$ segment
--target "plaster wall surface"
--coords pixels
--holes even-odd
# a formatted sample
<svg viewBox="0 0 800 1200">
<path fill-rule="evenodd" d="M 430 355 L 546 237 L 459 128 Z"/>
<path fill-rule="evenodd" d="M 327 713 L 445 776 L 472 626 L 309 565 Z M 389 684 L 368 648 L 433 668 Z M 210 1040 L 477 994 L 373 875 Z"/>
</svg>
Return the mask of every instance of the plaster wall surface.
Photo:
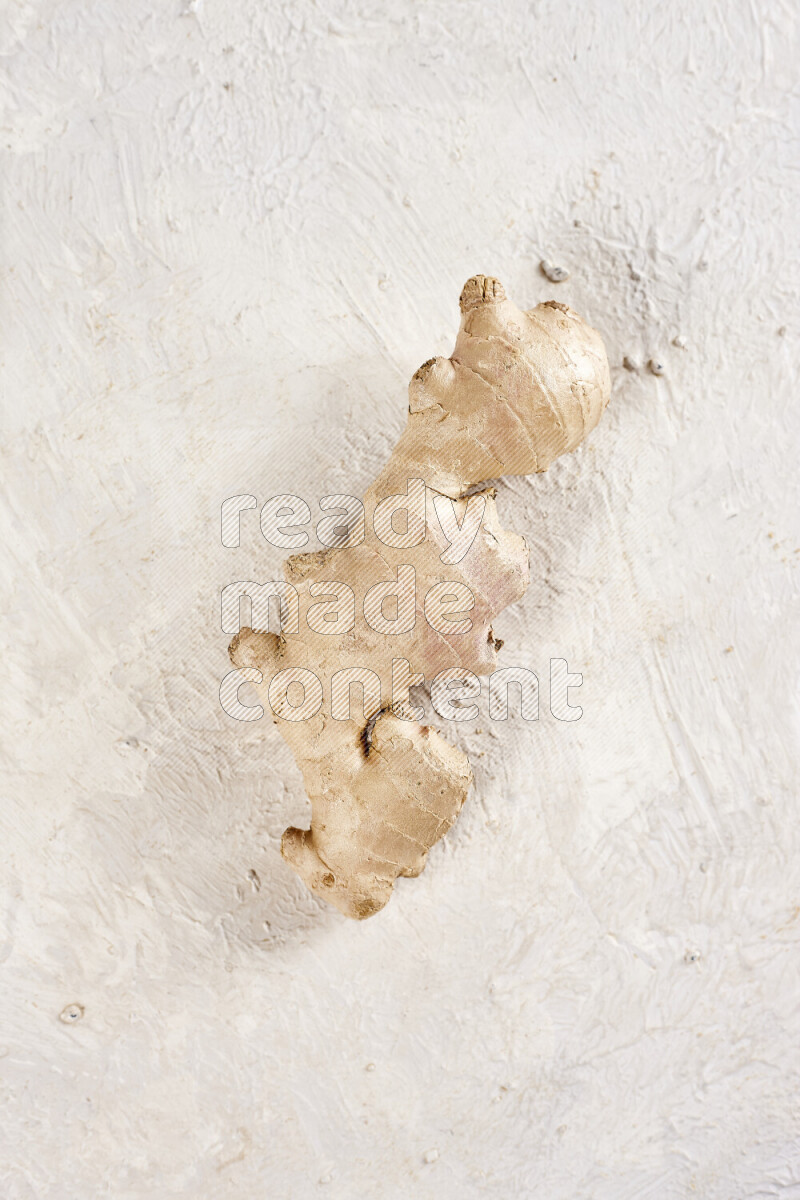
<svg viewBox="0 0 800 1200">
<path fill-rule="evenodd" d="M 554 2 L 158 0 L 23 0 L 4 5 L 1 44 L 7 95 L 2 131 L 5 421 L 2 461 L 4 790 L 0 812 L 0 1195 L 6 1200 L 534 1198 L 538 1200 L 792 1200 L 800 1195 L 800 870 L 798 866 L 798 324 L 796 19 L 788 2 Z M 566 300 L 604 334 L 613 370 L 613 401 L 588 444 L 541 476 L 503 482 L 500 513 L 531 544 L 532 587 L 496 624 L 504 664 L 531 666 L 543 684 L 540 721 L 477 722 L 446 734 L 470 753 L 477 783 L 455 828 L 375 919 L 353 924 L 313 899 L 279 856 L 281 830 L 309 819 L 299 771 L 270 722 L 232 722 L 216 695 L 229 663 L 219 620 L 219 590 L 234 579 L 277 579 L 283 554 L 260 537 L 257 511 L 243 514 L 240 548 L 220 545 L 220 502 L 235 493 L 303 495 L 364 492 L 403 426 L 408 378 L 426 358 L 452 350 L 461 284 L 476 271 L 498 276 L 518 305 Z M 559 723 L 546 706 L 550 658 L 583 673 L 580 721 Z M 552 285 L 537 270 L 541 258 L 569 269 L 569 281 Z"/>
</svg>

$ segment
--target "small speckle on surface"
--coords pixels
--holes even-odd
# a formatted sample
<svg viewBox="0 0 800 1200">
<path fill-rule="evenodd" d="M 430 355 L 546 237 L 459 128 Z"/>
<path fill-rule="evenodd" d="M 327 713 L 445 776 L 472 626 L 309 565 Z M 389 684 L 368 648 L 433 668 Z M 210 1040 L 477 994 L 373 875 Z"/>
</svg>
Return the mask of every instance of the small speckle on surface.
<svg viewBox="0 0 800 1200">
<path fill-rule="evenodd" d="M 673 346 L 680 349 L 686 349 L 688 345 L 687 338 L 683 335 L 678 334 L 674 337 L 672 341 Z"/>
<path fill-rule="evenodd" d="M 334 1173 L 332 1171 L 328 1171 L 320 1177 L 318 1181 L 320 1185 L 326 1185 L 332 1182 L 334 1177 Z"/>
<path fill-rule="evenodd" d="M 85 1011 L 84 1006 L 74 1003 L 66 1006 L 59 1015 L 60 1021 L 67 1024 L 72 1024 L 82 1019 Z"/>
<path fill-rule="evenodd" d="M 684 955 L 684 963 L 691 964 L 697 962 L 701 956 L 699 951 L 687 949 Z"/>
<path fill-rule="evenodd" d="M 658 376 L 662 376 L 666 370 L 664 366 L 657 358 L 651 358 L 648 363 L 648 368 L 651 374 Z"/>
<path fill-rule="evenodd" d="M 424 1162 L 431 1164 L 437 1161 L 439 1157 L 439 1151 L 435 1147 L 425 1152 L 423 1156 Z"/>
<path fill-rule="evenodd" d="M 366 1065 L 366 1071 L 370 1072 L 375 1070 L 375 1062 L 371 1062 Z"/>
<path fill-rule="evenodd" d="M 623 367 L 627 370 L 632 372 L 638 370 L 640 364 L 633 356 L 625 355 L 623 359 Z"/>
<path fill-rule="evenodd" d="M 559 265 L 552 264 L 545 260 L 540 261 L 540 269 L 542 273 L 550 282 L 557 283 L 566 281 L 570 276 L 570 272 L 565 268 Z"/>
</svg>

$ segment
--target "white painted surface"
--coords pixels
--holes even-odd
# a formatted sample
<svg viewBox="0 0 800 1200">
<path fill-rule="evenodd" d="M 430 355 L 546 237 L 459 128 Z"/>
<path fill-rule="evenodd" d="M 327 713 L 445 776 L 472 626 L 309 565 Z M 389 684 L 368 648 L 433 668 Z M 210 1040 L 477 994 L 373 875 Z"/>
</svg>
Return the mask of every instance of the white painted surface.
<svg viewBox="0 0 800 1200">
<path fill-rule="evenodd" d="M 419 3 L 304 3 L 45 0 L 7 4 L 2 46 L 11 97 L 3 129 L 6 392 L 2 541 L 6 558 L 4 884 L 0 941 L 0 1192 L 5 1200 L 518 1197 L 557 1200 L 794 1198 L 800 1195 L 797 748 L 797 392 L 791 368 L 798 326 L 796 146 L 788 97 L 798 48 L 787 2 Z M 589 446 L 542 477 L 508 484 L 502 514 L 533 546 L 534 584 L 498 625 L 504 660 L 546 670 L 556 653 L 584 674 L 581 722 L 513 722 L 459 738 L 472 754 L 478 784 L 455 830 L 376 919 L 352 924 L 312 899 L 278 856 L 279 833 L 308 811 L 296 768 L 272 727 L 230 722 L 216 701 L 228 639 L 217 630 L 219 588 L 231 579 L 275 577 L 283 553 L 265 546 L 250 512 L 239 551 L 219 545 L 219 505 L 227 494 L 362 492 L 404 422 L 406 381 L 422 361 L 452 347 L 460 285 L 476 270 L 497 274 L 518 303 L 565 299 L 603 331 L 615 370 L 613 403 Z M 541 257 L 571 271 L 567 283 L 549 284 L 536 269 Z M 664 376 L 621 369 L 622 357 L 663 362 Z"/>
</svg>

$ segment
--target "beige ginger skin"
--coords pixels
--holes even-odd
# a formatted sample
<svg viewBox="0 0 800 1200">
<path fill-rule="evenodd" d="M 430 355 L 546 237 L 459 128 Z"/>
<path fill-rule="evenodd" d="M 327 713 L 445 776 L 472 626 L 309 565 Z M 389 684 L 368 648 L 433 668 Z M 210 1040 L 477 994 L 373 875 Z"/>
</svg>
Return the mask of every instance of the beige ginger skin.
<svg viewBox="0 0 800 1200">
<path fill-rule="evenodd" d="M 354 919 L 368 918 L 387 903 L 397 876 L 417 876 L 425 866 L 428 850 L 454 824 L 473 779 L 467 757 L 433 730 L 417 722 L 425 714 L 408 697 L 408 684 L 430 681 L 447 668 L 488 676 L 495 670 L 499 645 L 492 637 L 492 619 L 524 594 L 529 580 L 528 550 L 523 538 L 500 527 L 492 488 L 475 489 L 483 480 L 543 471 L 560 455 L 574 450 L 598 422 L 611 394 L 608 363 L 601 336 L 568 307 L 552 300 L 522 312 L 507 297 L 498 280 L 479 275 L 469 279 L 460 296 L 461 323 L 452 357 L 431 359 L 416 372 L 409 386 L 409 421 L 388 462 L 364 498 L 366 536 L 361 543 L 288 558 L 284 570 L 300 599 L 299 632 L 277 634 L 243 628 L 229 646 L 235 667 L 256 668 L 264 677 L 256 690 L 295 755 L 312 805 L 311 829 L 286 829 L 281 853 L 314 893 Z M 338 580 L 351 586 L 359 604 L 374 584 L 397 579 L 399 567 L 413 568 L 416 601 L 407 632 L 389 635 L 374 630 L 357 608 L 354 629 L 344 633 L 314 632 L 306 620 L 310 607 L 335 598 L 322 584 Z M 406 493 L 409 480 L 425 480 L 425 539 L 411 547 L 387 545 L 372 533 L 374 508 L 387 496 Z M 286 668 L 312 670 L 323 684 L 324 703 L 310 719 L 274 691 L 270 704 L 269 683 Z M 459 523 L 481 514 L 475 538 L 461 561 L 442 564 L 450 543 L 437 521 L 436 498 L 450 497 Z M 465 584 L 475 598 L 473 608 L 447 617 L 431 624 L 422 605 L 430 589 L 444 581 Z M 335 719 L 330 711 L 333 676 L 350 668 L 373 671 L 381 683 L 378 696 L 373 678 L 352 688 L 351 719 Z M 348 676 L 339 677 L 347 693 Z"/>
</svg>

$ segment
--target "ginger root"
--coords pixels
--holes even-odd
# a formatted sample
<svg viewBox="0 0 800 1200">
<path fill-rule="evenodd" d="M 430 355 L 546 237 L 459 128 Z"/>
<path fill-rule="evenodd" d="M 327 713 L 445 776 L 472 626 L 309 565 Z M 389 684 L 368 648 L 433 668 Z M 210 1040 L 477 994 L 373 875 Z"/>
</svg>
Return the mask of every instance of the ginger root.
<svg viewBox="0 0 800 1200">
<path fill-rule="evenodd" d="M 263 673 L 257 691 L 295 755 L 313 808 L 310 830 L 286 829 L 281 853 L 314 893 L 357 920 L 373 915 L 388 902 L 396 877 L 420 874 L 430 848 L 455 821 L 473 780 L 467 756 L 417 720 L 425 714 L 408 699 L 408 685 L 430 680 L 449 668 L 487 676 L 495 670 L 498 647 L 490 626 L 497 613 L 523 595 L 530 577 L 525 539 L 500 527 L 492 488 L 476 490 L 477 484 L 501 475 L 543 472 L 558 455 L 574 450 L 598 422 L 610 396 L 609 368 L 601 337 L 567 306 L 551 300 L 525 312 L 515 307 L 496 279 L 477 275 L 467 282 L 460 297 L 461 323 L 453 356 L 427 361 L 410 380 L 408 423 L 386 466 L 364 498 L 366 537 L 362 542 L 292 557 L 285 563 L 285 579 L 299 595 L 299 630 L 279 634 L 242 628 L 229 647 L 233 665 Z M 330 581 L 344 582 L 361 598 L 382 581 L 399 579 L 401 568 L 415 577 L 415 607 L 404 622 L 399 598 L 392 633 L 382 632 L 379 605 L 345 632 L 329 631 L 309 609 L 335 597 Z M 411 494 L 410 481 L 424 481 L 426 519 L 424 540 L 413 546 L 410 516 L 406 533 L 380 540 L 372 534 L 376 508 L 387 496 Z M 467 552 L 455 562 L 450 538 L 432 514 L 451 502 L 458 523 L 466 529 L 480 507 L 480 524 Z M 331 692 L 349 693 L 353 677 L 363 680 L 363 705 L 356 696 L 355 715 L 337 720 Z M 433 616 L 423 600 L 438 583 L 445 603 Z M 287 683 L 295 674 L 303 683 L 303 702 L 293 708 Z M 321 681 L 326 704 L 307 687 L 310 671 Z M 464 584 L 475 601 L 471 606 L 457 598 L 466 596 Z"/>
</svg>

